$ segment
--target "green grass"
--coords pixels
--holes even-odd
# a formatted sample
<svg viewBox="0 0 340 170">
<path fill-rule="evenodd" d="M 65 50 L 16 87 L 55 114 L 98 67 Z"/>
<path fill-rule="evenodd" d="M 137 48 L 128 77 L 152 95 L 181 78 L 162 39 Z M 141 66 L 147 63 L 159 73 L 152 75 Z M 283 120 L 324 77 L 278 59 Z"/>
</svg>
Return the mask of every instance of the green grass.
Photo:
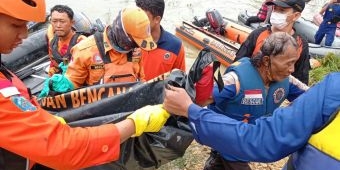
<svg viewBox="0 0 340 170">
<path fill-rule="evenodd" d="M 338 56 L 332 53 L 330 53 L 323 58 L 316 59 L 321 63 L 321 66 L 313 69 L 309 72 L 310 79 L 309 81 L 310 85 L 312 85 L 318 82 L 324 78 L 324 76 L 331 72 L 339 72 L 340 70 L 340 56 Z"/>
</svg>

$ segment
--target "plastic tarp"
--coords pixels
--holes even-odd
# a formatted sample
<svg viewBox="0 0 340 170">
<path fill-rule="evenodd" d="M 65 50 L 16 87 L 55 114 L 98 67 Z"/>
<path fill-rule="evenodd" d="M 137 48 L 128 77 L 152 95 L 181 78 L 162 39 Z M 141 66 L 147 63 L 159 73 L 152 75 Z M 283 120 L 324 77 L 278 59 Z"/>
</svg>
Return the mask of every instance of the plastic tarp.
<svg viewBox="0 0 340 170">
<path fill-rule="evenodd" d="M 174 70 L 171 72 L 160 76 L 146 83 L 137 82 L 133 83 L 117 83 L 98 85 L 82 88 L 63 94 L 51 97 L 46 97 L 39 100 L 42 107 L 54 114 L 61 116 L 67 121 L 70 126 L 78 127 L 91 126 L 118 122 L 124 119 L 135 110 L 144 106 L 162 103 L 166 84 L 170 84 L 179 87 L 185 88 L 193 100 L 195 95 L 194 83 L 200 79 L 203 69 L 212 62 L 216 60 L 208 49 L 203 49 L 200 53 L 189 72 L 188 75 L 179 70 Z M 145 133 L 138 137 L 131 138 L 121 144 L 120 160 L 98 166 L 87 168 L 89 170 L 97 170 L 126 169 L 130 170 L 137 169 L 155 169 L 168 162 L 183 156 L 184 152 L 192 142 L 193 138 L 186 118 L 172 115 L 168 120 L 163 128 L 158 133 Z"/>
</svg>

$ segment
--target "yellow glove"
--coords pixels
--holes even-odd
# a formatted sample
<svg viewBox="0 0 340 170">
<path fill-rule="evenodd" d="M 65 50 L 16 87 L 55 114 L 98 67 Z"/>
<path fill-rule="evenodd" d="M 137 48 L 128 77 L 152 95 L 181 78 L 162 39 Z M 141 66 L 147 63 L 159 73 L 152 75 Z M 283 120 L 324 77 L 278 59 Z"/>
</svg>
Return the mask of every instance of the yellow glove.
<svg viewBox="0 0 340 170">
<path fill-rule="evenodd" d="M 166 122 L 170 115 L 167 111 L 164 110 L 162 105 L 160 104 L 158 105 L 151 106 L 149 105 L 144 107 L 137 110 L 133 113 L 126 118 L 128 118 L 133 120 L 135 124 L 135 130 L 136 132 L 134 136 L 139 136 L 144 132 L 158 132 L 163 126 Z"/>
<path fill-rule="evenodd" d="M 162 104 L 160 104 L 158 105 L 150 106 L 151 113 L 150 117 L 149 122 L 144 132 L 157 132 L 163 127 L 167 120 L 170 116 L 170 114 L 164 109 Z"/>
<path fill-rule="evenodd" d="M 57 116 L 54 115 L 55 118 L 59 120 L 62 124 L 67 124 L 65 120 L 61 117 Z"/>
</svg>

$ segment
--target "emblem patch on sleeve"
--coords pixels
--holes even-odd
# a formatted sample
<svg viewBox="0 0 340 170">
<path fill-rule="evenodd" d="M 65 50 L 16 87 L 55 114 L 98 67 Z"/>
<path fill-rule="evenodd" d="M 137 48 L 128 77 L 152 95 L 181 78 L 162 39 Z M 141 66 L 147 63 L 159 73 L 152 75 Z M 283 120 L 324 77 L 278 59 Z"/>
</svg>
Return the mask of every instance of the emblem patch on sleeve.
<svg viewBox="0 0 340 170">
<path fill-rule="evenodd" d="M 11 99 L 12 103 L 15 105 L 21 110 L 25 112 L 28 111 L 33 111 L 37 110 L 36 106 L 33 105 L 30 101 L 25 98 L 21 96 L 12 96 Z"/>
</svg>

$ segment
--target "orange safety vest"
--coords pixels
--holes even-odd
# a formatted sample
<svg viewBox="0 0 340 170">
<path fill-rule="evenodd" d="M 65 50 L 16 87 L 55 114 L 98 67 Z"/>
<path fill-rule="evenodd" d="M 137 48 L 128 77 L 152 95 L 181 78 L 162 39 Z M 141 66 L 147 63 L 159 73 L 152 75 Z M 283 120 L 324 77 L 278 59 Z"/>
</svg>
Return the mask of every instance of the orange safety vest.
<svg viewBox="0 0 340 170">
<path fill-rule="evenodd" d="M 6 150 L 7 149 L 0 148 L 0 169 L 4 168 L 4 170 L 11 170 L 13 169 L 18 170 L 31 169 L 35 163 L 34 162 L 27 159 L 16 154 Z M 37 105 L 37 101 L 32 99 L 30 92 L 29 93 L 30 90 L 26 88 L 25 84 L 16 76 L 7 70 L 4 66 L 0 66 L 1 67 L 2 67 L 0 74 L 0 90 L 8 87 L 12 86 L 16 87 L 20 94 L 22 96 L 29 100 L 32 104 Z M 0 106 L 3 107 L 7 107 L 5 106 Z"/>
<path fill-rule="evenodd" d="M 122 82 L 132 82 L 139 81 L 139 77 L 136 73 L 140 71 L 135 70 L 135 66 L 134 68 L 135 63 L 139 63 L 141 58 L 139 57 L 141 56 L 133 56 L 131 51 L 127 55 L 128 58 L 126 63 L 122 64 L 118 64 L 112 63 L 109 54 L 104 52 L 103 38 L 103 34 L 98 32 L 96 32 L 94 36 L 96 41 L 97 46 L 104 63 L 104 68 L 103 83 Z"/>
<path fill-rule="evenodd" d="M 81 34 L 75 33 L 72 37 L 67 48 L 67 52 L 63 55 L 58 51 L 58 45 L 59 39 L 57 35 L 56 34 L 50 42 L 49 47 L 51 50 L 52 55 L 51 59 L 55 61 L 55 62 L 59 64 L 59 63 L 63 62 L 64 59 L 70 60 L 71 56 L 71 55 L 70 51 L 72 47 L 78 43 L 78 39 L 80 35 Z"/>
</svg>

